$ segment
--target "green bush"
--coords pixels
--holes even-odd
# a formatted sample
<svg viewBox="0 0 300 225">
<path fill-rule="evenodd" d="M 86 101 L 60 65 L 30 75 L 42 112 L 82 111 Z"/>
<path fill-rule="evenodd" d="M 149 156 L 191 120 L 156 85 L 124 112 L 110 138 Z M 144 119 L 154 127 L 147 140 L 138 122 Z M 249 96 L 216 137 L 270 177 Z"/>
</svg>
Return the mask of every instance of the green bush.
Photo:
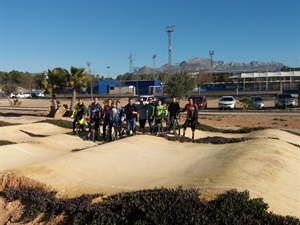
<svg viewBox="0 0 300 225">
<path fill-rule="evenodd" d="M 244 109 L 248 109 L 252 107 L 252 99 L 250 98 L 242 98 L 240 99 L 239 100 L 239 101 L 242 105 Z"/>
</svg>

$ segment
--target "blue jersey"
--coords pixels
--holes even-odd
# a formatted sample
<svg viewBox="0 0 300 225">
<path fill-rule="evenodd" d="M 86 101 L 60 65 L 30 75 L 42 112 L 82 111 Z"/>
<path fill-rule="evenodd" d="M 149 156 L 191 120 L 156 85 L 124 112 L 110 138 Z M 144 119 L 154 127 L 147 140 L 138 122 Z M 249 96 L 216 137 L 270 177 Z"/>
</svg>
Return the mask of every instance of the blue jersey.
<svg viewBox="0 0 300 225">
<path fill-rule="evenodd" d="M 114 123 L 121 123 L 124 116 L 124 112 L 123 108 L 117 108 L 113 107 L 110 111 L 110 121 Z"/>
</svg>

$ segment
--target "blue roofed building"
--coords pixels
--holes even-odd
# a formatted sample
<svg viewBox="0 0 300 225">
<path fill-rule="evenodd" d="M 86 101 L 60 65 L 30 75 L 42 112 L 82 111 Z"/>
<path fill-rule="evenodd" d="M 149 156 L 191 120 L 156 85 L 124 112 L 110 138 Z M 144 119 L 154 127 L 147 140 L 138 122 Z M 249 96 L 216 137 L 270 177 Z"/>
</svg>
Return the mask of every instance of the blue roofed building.
<svg viewBox="0 0 300 225">
<path fill-rule="evenodd" d="M 133 81 L 131 80 L 127 81 L 111 80 L 102 80 L 98 82 L 98 90 L 99 94 L 126 94 L 139 95 L 160 94 L 162 93 L 162 85 L 160 81 L 158 80 L 137 80 Z"/>
</svg>

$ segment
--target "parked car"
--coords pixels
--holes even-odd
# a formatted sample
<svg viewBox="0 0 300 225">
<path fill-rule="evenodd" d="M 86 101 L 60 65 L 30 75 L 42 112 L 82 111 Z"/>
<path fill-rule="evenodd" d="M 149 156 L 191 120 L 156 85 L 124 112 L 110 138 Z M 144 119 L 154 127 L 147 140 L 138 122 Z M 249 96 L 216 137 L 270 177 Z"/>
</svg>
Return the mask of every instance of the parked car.
<svg viewBox="0 0 300 225">
<path fill-rule="evenodd" d="M 43 91 L 39 93 L 38 92 L 37 97 L 45 97 L 44 91 Z"/>
<path fill-rule="evenodd" d="M 140 96 L 136 99 L 134 104 L 137 105 L 141 104 L 140 103 L 139 101 L 142 97 L 143 99 L 144 104 L 148 104 L 149 102 L 149 98 L 151 97 L 155 103 L 157 100 L 153 95 L 142 95 Z"/>
<path fill-rule="evenodd" d="M 11 93 L 10 96 L 10 98 L 30 98 L 31 96 L 31 94 L 29 93 Z"/>
<path fill-rule="evenodd" d="M 194 102 L 198 107 L 200 109 L 206 109 L 207 107 L 207 100 L 206 96 L 192 96 Z"/>
<path fill-rule="evenodd" d="M 19 93 L 15 96 L 18 98 L 30 98 L 31 96 L 31 94 L 29 93 Z"/>
<path fill-rule="evenodd" d="M 252 106 L 254 109 L 263 109 L 265 105 L 263 100 L 261 96 L 251 96 L 251 100 Z"/>
<path fill-rule="evenodd" d="M 10 96 L 10 98 L 17 98 L 17 94 L 15 93 L 11 93 Z"/>
<path fill-rule="evenodd" d="M 279 108 L 282 107 L 295 107 L 296 105 L 296 103 L 294 99 L 291 94 L 277 94 L 275 97 L 275 107 Z"/>
<path fill-rule="evenodd" d="M 232 96 L 223 96 L 219 99 L 218 108 L 221 109 L 235 109 L 236 107 L 236 101 L 234 97 Z"/>
</svg>

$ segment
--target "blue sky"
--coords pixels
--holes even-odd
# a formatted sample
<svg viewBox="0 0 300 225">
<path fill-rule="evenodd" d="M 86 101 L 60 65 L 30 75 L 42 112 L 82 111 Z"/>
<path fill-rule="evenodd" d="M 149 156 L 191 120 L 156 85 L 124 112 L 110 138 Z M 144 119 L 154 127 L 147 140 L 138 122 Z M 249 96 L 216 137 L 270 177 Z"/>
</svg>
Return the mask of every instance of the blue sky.
<svg viewBox="0 0 300 225">
<path fill-rule="evenodd" d="M 129 72 L 129 56 L 131 51 L 133 55 L 133 67 L 153 66 L 152 56 L 156 54 L 155 66 L 159 67 L 168 62 L 168 37 L 165 30 L 168 25 L 175 25 L 175 30 L 172 34 L 172 60 L 173 64 L 192 58 L 209 58 L 209 51 L 214 50 L 213 60 L 228 62 L 232 61 L 248 63 L 252 61 L 260 61 L 265 62 L 276 61 L 292 67 L 300 67 L 300 0 L 0 0 L 0 71 L 7 71 L 16 70 L 37 73 L 58 67 L 63 67 L 69 70 L 71 66 L 87 68 L 86 62 L 91 62 L 91 70 L 94 75 L 117 77 L 115 76 Z"/>
</svg>

